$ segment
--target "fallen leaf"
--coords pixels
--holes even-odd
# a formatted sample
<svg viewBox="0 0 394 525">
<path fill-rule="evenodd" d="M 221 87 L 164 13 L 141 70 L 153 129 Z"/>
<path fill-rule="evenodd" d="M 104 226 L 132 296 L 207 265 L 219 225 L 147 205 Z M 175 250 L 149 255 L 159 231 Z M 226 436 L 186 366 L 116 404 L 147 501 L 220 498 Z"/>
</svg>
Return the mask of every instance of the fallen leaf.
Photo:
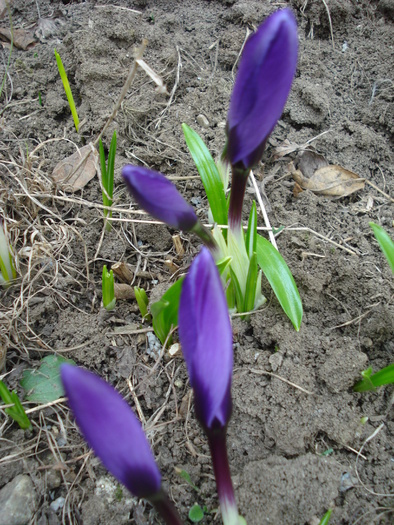
<svg viewBox="0 0 394 525">
<path fill-rule="evenodd" d="M 329 165 L 316 170 L 310 178 L 306 177 L 300 170 L 295 170 L 292 175 L 297 184 L 304 190 L 308 189 L 316 193 L 327 196 L 338 197 L 345 197 L 357 191 L 364 189 L 365 183 L 365 179 L 360 178 L 358 175 L 338 165 Z"/>
<path fill-rule="evenodd" d="M 22 29 L 15 29 L 13 32 L 13 44 L 16 48 L 24 50 L 30 49 L 32 47 L 36 44 L 33 34 L 29 31 Z M 0 28 L 0 39 L 7 42 L 11 42 L 12 38 L 10 29 L 4 28 Z"/>
<path fill-rule="evenodd" d="M 52 175 L 53 180 L 64 189 L 74 192 L 81 189 L 95 176 L 97 169 L 99 156 L 96 148 L 89 144 L 81 148 L 72 155 L 64 159 L 55 166 Z"/>
<path fill-rule="evenodd" d="M 306 178 L 312 178 L 316 171 L 321 168 L 328 166 L 328 162 L 326 160 L 323 155 L 311 150 L 305 151 L 299 156 L 298 168 Z"/>
<path fill-rule="evenodd" d="M 273 160 L 277 160 L 296 151 L 297 151 L 303 147 L 299 145 L 300 144 L 290 142 L 287 138 L 280 145 L 275 147 L 273 150 Z"/>
</svg>

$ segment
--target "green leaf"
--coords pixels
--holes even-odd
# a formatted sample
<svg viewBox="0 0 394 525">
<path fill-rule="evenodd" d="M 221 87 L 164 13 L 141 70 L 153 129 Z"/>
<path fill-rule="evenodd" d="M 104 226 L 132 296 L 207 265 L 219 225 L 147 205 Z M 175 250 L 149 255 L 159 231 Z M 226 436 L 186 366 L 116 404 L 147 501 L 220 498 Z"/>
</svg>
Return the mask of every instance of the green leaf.
<svg viewBox="0 0 394 525">
<path fill-rule="evenodd" d="M 222 275 L 229 266 L 231 264 L 232 258 L 231 256 L 227 256 L 215 263 L 220 275 Z"/>
<path fill-rule="evenodd" d="M 175 469 L 177 474 L 185 480 L 195 491 L 199 492 L 199 490 L 197 486 L 192 483 L 191 478 L 187 471 L 176 467 Z"/>
<path fill-rule="evenodd" d="M 212 213 L 215 222 L 221 225 L 227 225 L 227 208 L 225 195 L 221 178 L 216 165 L 207 147 L 197 133 L 184 123 L 182 126 L 186 142 L 196 166 L 202 180 Z"/>
<path fill-rule="evenodd" d="M 13 404 L 15 406 L 4 409 L 5 413 L 11 417 L 15 421 L 19 424 L 20 428 L 25 429 L 30 428 L 31 424 L 19 399 L 15 391 L 10 392 L 4 382 L 0 379 L 0 397 L 6 405 Z"/>
<path fill-rule="evenodd" d="M 189 514 L 188 516 L 190 520 L 194 523 L 199 523 L 204 517 L 204 512 L 202 508 L 197 504 L 194 504 L 192 508 L 189 510 Z"/>
<path fill-rule="evenodd" d="M 372 229 L 375 236 L 379 244 L 381 249 L 387 260 L 394 274 L 394 243 L 393 241 L 383 227 L 372 222 L 370 222 L 369 225 Z"/>
<path fill-rule="evenodd" d="M 116 301 L 114 289 L 114 277 L 112 268 L 108 273 L 106 265 L 104 265 L 102 275 L 102 295 L 103 305 L 106 310 L 110 311 L 115 308 Z"/>
<path fill-rule="evenodd" d="M 363 380 L 359 381 L 352 389 L 357 392 L 362 392 L 366 391 L 373 390 L 377 387 L 389 384 L 394 383 L 394 363 L 384 368 L 372 375 L 372 369 L 371 367 L 361 373 Z"/>
<path fill-rule="evenodd" d="M 135 286 L 134 289 L 136 300 L 139 307 L 142 318 L 144 319 L 149 317 L 148 308 L 149 301 L 146 292 L 143 288 L 140 288 Z"/>
<path fill-rule="evenodd" d="M 39 403 L 47 403 L 58 399 L 64 395 L 64 391 L 60 376 L 60 367 L 63 363 L 76 364 L 73 360 L 64 358 L 57 355 L 50 355 L 41 360 L 41 364 L 38 370 L 25 370 L 20 384 L 27 393 L 26 398 L 29 401 L 33 401 Z"/>
<path fill-rule="evenodd" d="M 250 260 L 249 267 L 246 284 L 244 303 L 244 307 L 243 311 L 246 312 L 253 311 L 254 307 L 256 292 L 256 288 L 258 273 L 257 256 L 254 252 Z"/>
<path fill-rule="evenodd" d="M 74 123 L 77 132 L 78 134 L 79 128 L 79 119 L 70 86 L 67 75 L 60 56 L 55 49 L 54 51 L 56 60 L 58 68 L 64 88 L 68 101 L 71 112 L 73 117 Z"/>
<path fill-rule="evenodd" d="M 253 200 L 251 211 L 249 216 L 248 225 L 245 242 L 246 250 L 248 255 L 250 259 L 255 251 L 256 252 L 257 227 L 257 215 L 256 204 Z"/>
<path fill-rule="evenodd" d="M 152 322 L 155 333 L 160 340 L 162 344 L 164 344 L 172 328 L 176 326 L 178 322 L 178 313 L 179 303 L 182 286 L 183 278 L 175 282 L 165 293 L 160 300 L 152 304 L 151 305 Z M 168 344 L 171 342 L 168 339 Z"/>
<path fill-rule="evenodd" d="M 244 302 L 242 292 L 237 276 L 233 270 L 231 266 L 230 265 L 230 269 L 231 283 L 233 287 L 235 294 L 236 303 L 237 307 L 237 311 L 240 313 L 244 312 L 243 311 Z"/>
<path fill-rule="evenodd" d="M 110 207 L 112 204 L 114 180 L 115 157 L 117 145 L 117 136 L 116 131 L 114 131 L 111 142 L 108 156 L 107 179 L 107 185 L 106 189 L 108 194 L 110 198 L 109 205 Z"/>
<path fill-rule="evenodd" d="M 270 284 L 284 311 L 291 321 L 295 329 L 299 332 L 303 313 L 302 302 L 296 285 L 293 277 L 286 263 L 281 255 L 275 247 L 267 240 L 259 235 L 257 235 L 256 249 L 257 261 L 263 272 Z"/>
<path fill-rule="evenodd" d="M 319 525 L 328 525 L 332 513 L 332 509 L 329 509 L 326 514 L 325 514 L 321 520 Z"/>
</svg>

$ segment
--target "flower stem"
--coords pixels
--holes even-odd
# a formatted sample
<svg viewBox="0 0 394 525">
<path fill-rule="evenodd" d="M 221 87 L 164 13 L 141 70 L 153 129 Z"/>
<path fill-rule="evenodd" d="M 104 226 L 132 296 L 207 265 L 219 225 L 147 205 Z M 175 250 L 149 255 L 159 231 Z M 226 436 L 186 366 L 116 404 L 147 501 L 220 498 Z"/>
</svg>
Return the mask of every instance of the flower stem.
<svg viewBox="0 0 394 525">
<path fill-rule="evenodd" d="M 175 507 L 168 497 L 166 493 L 162 490 L 149 499 L 149 501 L 155 508 L 158 513 L 162 518 L 167 525 L 184 525 Z"/>
<path fill-rule="evenodd" d="M 192 230 L 201 240 L 204 244 L 211 252 L 214 257 L 219 252 L 219 248 L 217 243 L 213 235 L 210 230 L 209 230 L 203 225 L 198 221 L 192 229 Z"/>
<path fill-rule="evenodd" d="M 239 517 L 231 477 L 228 459 L 226 443 L 226 429 L 207 430 L 207 435 L 210 448 L 219 499 L 223 523 L 225 525 L 240 525 Z"/>
<path fill-rule="evenodd" d="M 233 166 L 232 169 L 232 182 L 230 198 L 229 210 L 228 214 L 229 226 L 234 232 L 241 228 L 242 210 L 246 185 L 249 173 L 249 170 L 245 170 L 241 168 Z"/>
</svg>

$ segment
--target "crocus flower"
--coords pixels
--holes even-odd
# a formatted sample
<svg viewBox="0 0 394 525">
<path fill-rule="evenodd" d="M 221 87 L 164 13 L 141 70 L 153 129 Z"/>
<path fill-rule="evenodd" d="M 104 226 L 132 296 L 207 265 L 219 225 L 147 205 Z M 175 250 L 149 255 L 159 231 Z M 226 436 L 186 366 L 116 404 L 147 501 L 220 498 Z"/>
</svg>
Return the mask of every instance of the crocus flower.
<svg viewBox="0 0 394 525">
<path fill-rule="evenodd" d="M 231 197 L 235 199 L 230 205 L 229 218 L 231 227 L 231 214 L 240 217 L 246 181 L 249 172 L 261 159 L 266 142 L 282 113 L 289 93 L 296 70 L 298 45 L 296 21 L 290 8 L 276 12 L 267 18 L 247 41 L 244 47 L 230 103 L 227 121 L 227 142 L 224 155 L 233 168 L 233 180 Z"/>
<path fill-rule="evenodd" d="M 232 333 L 227 304 L 219 274 L 211 254 L 205 247 L 193 262 L 183 283 L 178 316 L 180 341 L 194 395 L 195 413 L 207 436 L 210 447 L 224 525 L 236 525 L 240 523 L 231 480 L 226 447 L 226 428 L 231 415 L 231 388 L 233 361 Z"/>
<path fill-rule="evenodd" d="M 165 223 L 171 227 L 185 231 L 192 231 L 198 235 L 205 244 L 213 250 L 216 250 L 216 244 L 211 234 L 199 221 L 192 206 L 188 204 L 180 194 L 174 185 L 162 174 L 149 169 L 137 166 L 127 165 L 122 169 L 122 175 L 127 186 L 130 192 L 138 204 L 147 212 L 157 219 Z"/>
<path fill-rule="evenodd" d="M 173 184 L 163 174 L 138 166 L 126 165 L 122 171 L 122 175 L 127 186 L 130 192 L 138 204 L 147 212 L 157 219 L 165 223 L 174 228 L 186 231 L 191 230 L 196 224 L 198 220 L 193 208 L 184 199 Z"/>
<path fill-rule="evenodd" d="M 79 427 L 85 439 L 108 470 L 115 477 L 133 494 L 138 497 L 148 499 L 156 508 L 169 525 L 183 525 L 175 509 L 161 488 L 161 476 L 151 450 L 140 423 L 127 403 L 114 388 L 93 373 L 72 365 L 64 364 L 61 368 L 61 377 L 70 406 Z"/>
</svg>

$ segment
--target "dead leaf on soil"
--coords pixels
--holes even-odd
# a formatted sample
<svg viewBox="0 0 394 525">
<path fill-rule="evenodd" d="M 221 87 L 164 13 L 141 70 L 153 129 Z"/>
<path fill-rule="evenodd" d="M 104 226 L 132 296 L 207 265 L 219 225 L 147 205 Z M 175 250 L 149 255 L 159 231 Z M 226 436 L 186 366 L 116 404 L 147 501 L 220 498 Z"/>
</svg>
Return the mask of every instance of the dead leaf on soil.
<svg viewBox="0 0 394 525">
<path fill-rule="evenodd" d="M 54 181 L 66 190 L 74 192 L 81 189 L 95 176 L 97 169 L 99 157 L 97 150 L 90 144 L 81 148 L 72 155 L 63 160 L 56 165 L 52 174 L 52 177 Z M 84 162 L 78 167 L 82 160 Z"/>
<path fill-rule="evenodd" d="M 295 195 L 304 190 L 308 189 L 318 194 L 335 197 L 345 197 L 357 191 L 364 189 L 365 183 L 365 179 L 361 178 L 356 174 L 346 169 L 339 165 L 329 165 L 323 156 L 314 152 L 306 151 L 300 158 L 297 171 L 292 165 L 291 173 L 296 183 L 294 191 Z"/>
<path fill-rule="evenodd" d="M 29 31 L 22 29 L 15 29 L 13 32 L 13 44 L 16 48 L 24 50 L 29 49 L 37 44 L 32 33 Z M 11 37 L 11 33 L 10 29 L 4 28 L 0 28 L 0 40 L 7 42 L 11 42 L 12 38 Z"/>
</svg>

